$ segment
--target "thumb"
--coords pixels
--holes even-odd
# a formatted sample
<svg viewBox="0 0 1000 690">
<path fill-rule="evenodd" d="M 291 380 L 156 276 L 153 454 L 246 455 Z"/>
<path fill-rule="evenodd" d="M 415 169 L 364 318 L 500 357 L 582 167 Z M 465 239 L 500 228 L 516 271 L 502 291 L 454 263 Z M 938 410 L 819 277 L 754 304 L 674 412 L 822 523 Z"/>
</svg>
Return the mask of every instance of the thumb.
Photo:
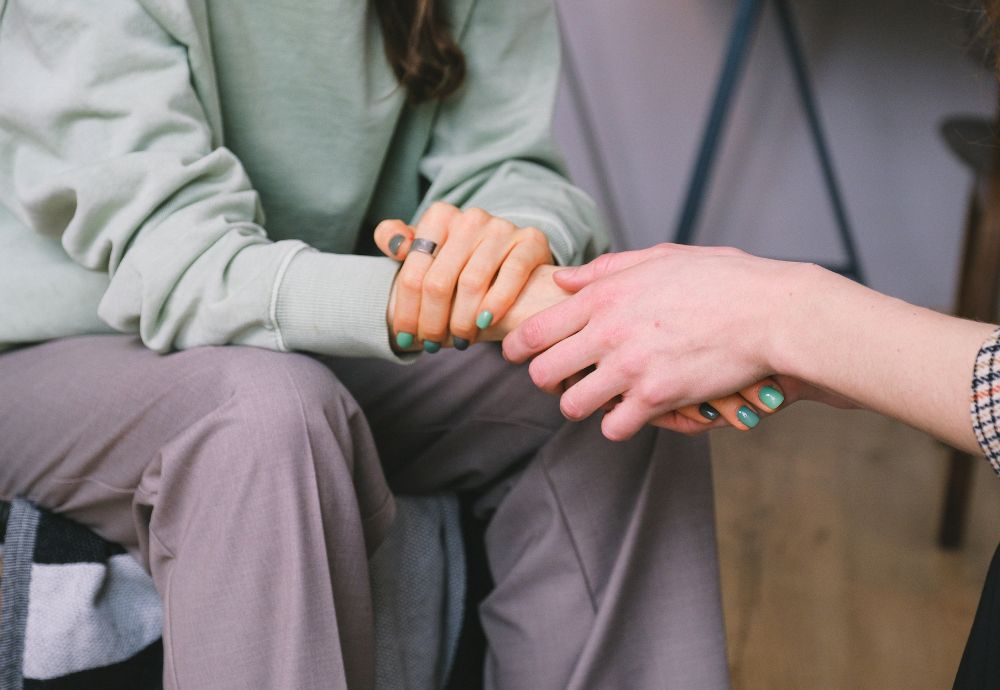
<svg viewBox="0 0 1000 690">
<path fill-rule="evenodd" d="M 587 264 L 557 271 L 553 275 L 553 279 L 559 287 L 572 292 L 578 291 L 589 284 L 617 272 L 626 269 L 662 253 L 660 245 L 646 249 L 604 254 Z"/>
<path fill-rule="evenodd" d="M 383 254 L 391 258 L 401 261 L 406 257 L 415 234 L 414 229 L 400 220 L 391 219 L 380 222 L 376 227 L 374 233 L 375 244 Z"/>
</svg>

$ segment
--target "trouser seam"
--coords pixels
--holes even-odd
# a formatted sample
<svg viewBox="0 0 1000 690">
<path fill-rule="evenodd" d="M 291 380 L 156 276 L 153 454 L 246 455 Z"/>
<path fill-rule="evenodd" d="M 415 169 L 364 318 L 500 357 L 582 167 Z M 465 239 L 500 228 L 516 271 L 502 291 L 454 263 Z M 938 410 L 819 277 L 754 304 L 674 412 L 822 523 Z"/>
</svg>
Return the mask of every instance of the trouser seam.
<svg viewBox="0 0 1000 690">
<path fill-rule="evenodd" d="M 552 495 L 558 512 L 559 518 L 565 529 L 570 547 L 578 563 L 580 572 L 593 612 L 596 613 L 598 609 L 595 591 L 588 577 L 581 552 L 570 527 L 568 519 L 557 491 L 546 466 L 545 458 L 541 458 L 541 472 Z"/>
</svg>

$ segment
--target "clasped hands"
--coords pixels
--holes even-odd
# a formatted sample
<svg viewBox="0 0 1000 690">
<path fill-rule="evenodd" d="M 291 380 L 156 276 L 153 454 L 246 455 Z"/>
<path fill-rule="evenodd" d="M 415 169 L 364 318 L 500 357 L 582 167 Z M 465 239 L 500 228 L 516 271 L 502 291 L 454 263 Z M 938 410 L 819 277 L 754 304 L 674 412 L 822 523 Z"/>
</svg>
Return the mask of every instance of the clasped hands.
<svg viewBox="0 0 1000 690">
<path fill-rule="evenodd" d="M 728 424 L 745 431 L 756 426 L 762 416 L 814 391 L 795 379 L 770 375 L 777 369 L 761 354 L 769 351 L 762 341 L 774 334 L 741 303 L 770 298 L 746 282 L 747 270 L 763 260 L 729 248 L 703 248 L 664 244 L 644 250 L 605 255 L 585 266 L 567 269 L 556 268 L 545 235 L 535 228 L 521 228 L 478 209 L 461 210 L 440 202 L 429 209 L 414 228 L 396 219 L 381 222 L 374 233 L 381 252 L 403 262 L 393 288 L 387 317 L 398 351 L 422 349 L 432 353 L 449 344 L 461 350 L 478 341 L 504 339 L 504 356 L 514 364 L 532 359 L 528 370 L 536 386 L 561 396 L 560 409 L 570 420 L 581 420 L 603 409 L 602 432 L 611 440 L 627 440 L 647 423 L 690 435 Z M 437 243 L 436 256 L 409 251 L 416 237 Z M 730 308 L 719 309 L 718 290 L 731 289 Z M 741 282 L 721 284 L 727 270 Z"/>
</svg>

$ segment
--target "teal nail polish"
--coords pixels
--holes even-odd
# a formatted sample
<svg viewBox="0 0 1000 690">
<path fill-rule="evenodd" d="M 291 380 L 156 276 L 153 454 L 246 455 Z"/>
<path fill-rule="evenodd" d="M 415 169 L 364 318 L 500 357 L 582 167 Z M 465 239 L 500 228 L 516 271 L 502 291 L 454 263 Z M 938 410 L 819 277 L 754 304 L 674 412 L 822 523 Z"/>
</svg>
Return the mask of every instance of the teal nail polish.
<svg viewBox="0 0 1000 690">
<path fill-rule="evenodd" d="M 752 409 L 747 406 L 743 406 L 738 409 L 736 414 L 738 419 L 749 428 L 754 428 L 759 424 L 760 418 Z"/>
<path fill-rule="evenodd" d="M 396 255 L 400 247 L 405 240 L 405 236 L 401 234 L 397 234 L 390 239 L 388 243 L 388 247 L 390 251 L 393 255 Z"/>
<path fill-rule="evenodd" d="M 702 403 L 699 407 L 699 413 L 704 417 L 709 420 L 716 420 L 719 416 L 719 412 L 712 406 L 707 403 Z"/>
<path fill-rule="evenodd" d="M 396 335 L 396 342 L 397 346 L 403 349 L 406 349 L 412 346 L 414 341 L 414 337 L 413 334 L 405 332 L 401 332 Z"/>
<path fill-rule="evenodd" d="M 784 401 L 784 397 L 782 393 L 773 387 L 767 386 L 760 389 L 758 396 L 760 400 L 768 409 L 773 410 L 777 409 Z"/>
<path fill-rule="evenodd" d="M 466 350 L 470 345 L 470 341 L 463 338 L 457 337 L 453 337 L 453 344 L 456 349 L 462 351 Z"/>
<path fill-rule="evenodd" d="M 424 351 L 431 354 L 436 353 L 441 349 L 441 345 L 437 341 L 426 340 L 422 342 Z"/>
<path fill-rule="evenodd" d="M 476 324 L 479 329 L 484 329 L 488 328 L 491 324 L 493 320 L 493 313 L 488 310 L 485 310 L 480 313 L 476 319 Z"/>
</svg>

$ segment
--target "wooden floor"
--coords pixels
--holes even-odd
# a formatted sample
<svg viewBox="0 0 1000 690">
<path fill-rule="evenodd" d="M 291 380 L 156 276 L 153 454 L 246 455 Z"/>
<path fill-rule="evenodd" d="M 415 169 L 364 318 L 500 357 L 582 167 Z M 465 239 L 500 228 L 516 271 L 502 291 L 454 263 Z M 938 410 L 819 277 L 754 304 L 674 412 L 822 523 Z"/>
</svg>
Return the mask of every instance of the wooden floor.
<svg viewBox="0 0 1000 690">
<path fill-rule="evenodd" d="M 712 439 L 725 613 L 733 684 L 736 689 L 950 689 L 971 621 L 987 566 L 1000 537 L 1000 483 L 984 461 L 977 471 L 967 543 L 960 551 L 944 552 L 935 545 L 946 458 L 946 449 L 924 435 L 870 413 L 837 411 L 809 403 L 795 405 L 750 433 L 720 432 Z"/>
</svg>

